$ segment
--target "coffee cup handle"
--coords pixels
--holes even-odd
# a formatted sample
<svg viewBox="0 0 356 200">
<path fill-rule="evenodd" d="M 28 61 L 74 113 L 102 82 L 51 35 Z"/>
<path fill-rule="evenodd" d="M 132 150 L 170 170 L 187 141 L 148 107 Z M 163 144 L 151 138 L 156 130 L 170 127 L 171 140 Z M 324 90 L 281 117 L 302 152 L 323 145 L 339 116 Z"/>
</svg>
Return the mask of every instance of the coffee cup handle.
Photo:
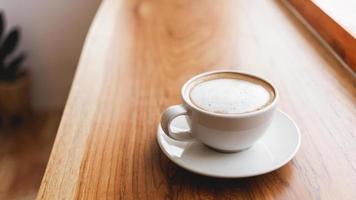
<svg viewBox="0 0 356 200">
<path fill-rule="evenodd" d="M 171 130 L 171 122 L 177 117 L 183 115 L 185 115 L 189 117 L 189 111 L 182 105 L 175 105 L 167 108 L 164 112 L 161 117 L 161 127 L 164 133 L 171 138 L 175 140 L 183 141 L 187 141 L 193 139 L 193 137 L 191 135 L 191 131 L 179 131 L 175 132 Z"/>
</svg>

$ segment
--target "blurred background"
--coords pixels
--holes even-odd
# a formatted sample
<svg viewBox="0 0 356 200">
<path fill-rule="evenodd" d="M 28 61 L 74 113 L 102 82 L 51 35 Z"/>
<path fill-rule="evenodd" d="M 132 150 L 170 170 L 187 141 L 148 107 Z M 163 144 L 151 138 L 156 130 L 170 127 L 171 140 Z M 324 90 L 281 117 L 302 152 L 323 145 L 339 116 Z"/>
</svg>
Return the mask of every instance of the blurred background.
<svg viewBox="0 0 356 200">
<path fill-rule="evenodd" d="M 0 0 L 0 7 L 1 18 L 0 26 L 0 43 L 1 47 L 0 54 L 0 178 L 0 199 L 34 199 L 46 166 L 47 162 L 60 119 L 77 65 L 83 43 L 90 24 L 100 3 L 100 0 L 36 0 L 26 1 Z"/>
</svg>

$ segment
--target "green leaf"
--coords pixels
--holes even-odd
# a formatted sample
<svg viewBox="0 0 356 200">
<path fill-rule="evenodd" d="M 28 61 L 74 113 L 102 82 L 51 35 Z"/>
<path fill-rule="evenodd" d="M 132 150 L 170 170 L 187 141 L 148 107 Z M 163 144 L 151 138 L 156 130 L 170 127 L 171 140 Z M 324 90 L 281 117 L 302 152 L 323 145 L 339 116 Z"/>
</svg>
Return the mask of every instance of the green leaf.
<svg viewBox="0 0 356 200">
<path fill-rule="evenodd" d="M 18 29 L 16 28 L 15 28 L 10 31 L 10 32 L 5 38 L 5 39 L 1 45 L 0 50 L 0 59 L 5 59 L 6 56 L 12 53 L 15 49 L 19 41 L 20 33 Z"/>
<path fill-rule="evenodd" d="M 1 44 L 2 35 L 5 28 L 5 21 L 3 12 L 1 10 L 0 15 L 0 42 Z"/>
</svg>

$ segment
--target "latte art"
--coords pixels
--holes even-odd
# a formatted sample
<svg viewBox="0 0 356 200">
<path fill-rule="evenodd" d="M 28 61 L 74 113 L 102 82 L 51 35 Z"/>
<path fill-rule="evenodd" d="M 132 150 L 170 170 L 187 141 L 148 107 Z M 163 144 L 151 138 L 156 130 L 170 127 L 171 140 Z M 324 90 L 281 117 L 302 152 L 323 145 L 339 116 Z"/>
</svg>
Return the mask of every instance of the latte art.
<svg viewBox="0 0 356 200">
<path fill-rule="evenodd" d="M 193 104 L 202 109 L 210 112 L 226 114 L 238 114 L 250 112 L 255 111 L 261 109 L 266 106 L 272 101 L 273 97 L 273 93 L 261 84 L 253 81 L 240 79 L 230 78 L 216 78 L 218 79 L 207 80 L 197 84 L 190 91 L 190 98 Z"/>
</svg>

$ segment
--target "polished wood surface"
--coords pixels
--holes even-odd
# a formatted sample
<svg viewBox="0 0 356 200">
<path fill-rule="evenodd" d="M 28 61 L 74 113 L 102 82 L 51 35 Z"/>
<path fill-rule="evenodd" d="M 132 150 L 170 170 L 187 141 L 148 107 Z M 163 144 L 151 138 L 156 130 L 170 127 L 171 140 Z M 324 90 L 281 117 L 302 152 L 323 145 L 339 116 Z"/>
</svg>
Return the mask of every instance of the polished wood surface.
<svg viewBox="0 0 356 200">
<path fill-rule="evenodd" d="M 285 2 L 289 2 L 303 17 L 320 35 L 332 48 L 348 65 L 356 74 L 356 39 L 354 30 L 354 26 L 356 26 L 356 7 L 353 6 L 355 3 L 350 2 L 345 4 L 343 1 L 322 1 L 316 0 L 312 1 L 308 0 L 289 0 Z M 341 9 L 345 7 L 348 9 Z M 342 6 L 337 7 L 339 4 Z M 345 12 L 341 11 L 345 10 Z M 353 12 L 349 11 L 352 10 Z"/>
<path fill-rule="evenodd" d="M 210 0 L 184 1 L 141 1 L 105 0 L 100 7 L 89 32 L 47 168 L 37 198 L 42 199 L 265 199 L 356 199 L 356 104 L 355 79 L 329 53 L 289 12 L 279 1 L 217 1 Z M 187 171 L 170 162 L 160 150 L 156 141 L 156 130 L 162 112 L 167 106 L 180 103 L 180 86 L 195 74 L 209 70 L 227 68 L 237 69 L 265 77 L 275 84 L 280 92 L 280 108 L 291 116 L 299 126 L 302 136 L 301 148 L 294 159 L 282 168 L 268 174 L 250 178 L 225 180 L 200 176 Z"/>
</svg>

